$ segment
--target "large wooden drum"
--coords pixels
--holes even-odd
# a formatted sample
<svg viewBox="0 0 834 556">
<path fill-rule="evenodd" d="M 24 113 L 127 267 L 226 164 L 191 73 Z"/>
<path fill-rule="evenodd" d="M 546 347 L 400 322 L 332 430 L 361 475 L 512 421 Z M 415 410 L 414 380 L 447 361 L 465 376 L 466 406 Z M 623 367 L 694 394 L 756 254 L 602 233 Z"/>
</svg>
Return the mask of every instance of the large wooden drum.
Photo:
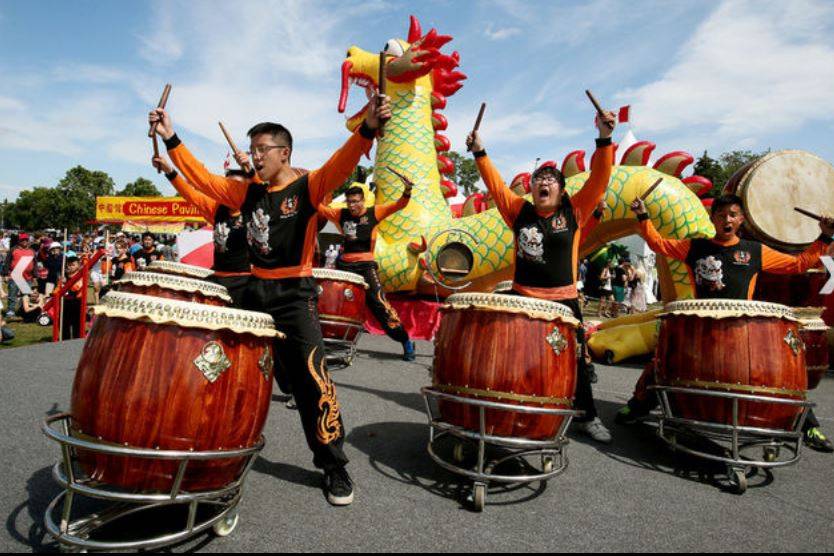
<svg viewBox="0 0 834 556">
<path fill-rule="evenodd" d="M 165 450 L 206 451 L 248 448 L 259 442 L 272 395 L 273 340 L 278 334 L 269 315 L 187 302 L 112 291 L 94 309 L 98 316 L 84 347 L 74 380 L 71 403 L 72 435 L 94 441 L 122 446 Z M 79 450 L 79 459 L 92 480 L 140 492 L 165 492 L 171 490 L 178 462 L 96 454 Z M 182 488 L 186 491 L 205 491 L 231 484 L 243 470 L 244 461 L 241 457 L 189 462 Z"/>
<path fill-rule="evenodd" d="M 571 409 L 576 387 L 577 346 L 576 329 L 579 324 L 567 307 L 553 302 L 510 295 L 494 294 L 463 293 L 450 295 L 442 311 L 442 318 L 435 343 L 433 370 L 433 388 L 442 392 L 473 399 L 550 409 Z M 536 440 L 553 439 L 557 434 L 564 416 L 527 413 L 489 409 L 486 413 L 486 434 Z M 441 417 L 445 422 L 479 432 L 479 409 L 475 406 L 442 400 L 439 407 Z"/>
<path fill-rule="evenodd" d="M 667 305 L 662 316 L 656 359 L 656 381 L 658 385 L 800 400 L 806 398 L 807 382 L 805 355 L 797 321 L 791 309 L 782 305 L 752 301 L 720 300 L 705 299 L 673 302 Z M 732 424 L 732 401 L 728 399 L 687 394 L 669 394 L 675 416 L 713 423 Z M 802 408 L 776 403 L 739 401 L 738 425 L 790 431 Z"/>
<path fill-rule="evenodd" d="M 795 307 L 823 307 L 826 303 L 827 296 L 822 296 L 820 292 L 830 277 L 824 269 L 813 269 L 801 274 L 787 275 L 762 273 L 758 276 L 753 299 Z"/>
<path fill-rule="evenodd" d="M 808 390 L 816 389 L 829 368 L 828 327 L 821 317 L 823 308 L 800 308 L 795 311 L 800 323 L 800 334 L 805 345 L 808 380 Z"/>
<path fill-rule="evenodd" d="M 179 275 L 147 271 L 127 272 L 122 278 L 113 284 L 113 289 L 117 291 L 206 304 L 217 306 L 229 306 L 232 301 L 225 286 Z"/>
<path fill-rule="evenodd" d="M 154 272 L 174 275 L 203 280 L 207 279 L 214 274 L 213 270 L 208 268 L 171 261 L 160 260 L 153 261 L 143 270 Z"/>
<path fill-rule="evenodd" d="M 794 207 L 804 208 L 817 213 L 834 214 L 834 166 L 814 154 L 798 150 L 788 150 L 770 153 L 741 168 L 725 185 L 724 192 L 737 194 L 744 200 L 746 219 L 744 229 L 749 236 L 773 247 L 791 251 L 798 251 L 810 244 L 819 236 L 820 230 L 817 222 L 794 211 Z"/>
<path fill-rule="evenodd" d="M 368 287 L 363 277 L 355 273 L 323 268 L 313 268 L 313 275 L 319 287 L 318 309 L 321 322 L 322 334 L 325 339 L 336 339 L 351 342 L 355 341 L 363 328 L 365 318 L 365 291 Z"/>
</svg>

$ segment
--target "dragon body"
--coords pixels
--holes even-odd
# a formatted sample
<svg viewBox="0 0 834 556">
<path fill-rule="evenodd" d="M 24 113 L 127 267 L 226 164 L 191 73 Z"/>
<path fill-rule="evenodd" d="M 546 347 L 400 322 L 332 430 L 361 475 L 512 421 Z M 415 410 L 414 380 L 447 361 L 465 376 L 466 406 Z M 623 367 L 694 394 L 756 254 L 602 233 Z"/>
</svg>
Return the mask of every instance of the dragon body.
<svg viewBox="0 0 834 556">
<path fill-rule="evenodd" d="M 401 194 L 402 183 L 386 166 L 409 177 L 415 184 L 409 206 L 379 224 L 375 255 L 380 268 L 380 277 L 386 290 L 446 295 L 463 284 L 467 290 L 490 291 L 496 283 L 511 278 L 514 252 L 514 237 L 497 210 L 482 202 L 482 211 L 455 219 L 445 198 L 456 195 L 456 188 L 445 176 L 454 173 L 454 165 L 444 154 L 451 144 L 441 133 L 448 123 L 440 112 L 446 106 L 446 98 L 458 91 L 465 76 L 457 71 L 459 54 L 443 55 L 439 49 L 452 39 L 433 30 L 423 36 L 416 18 L 412 17 L 408 40 L 393 39 L 386 44 L 386 93 L 392 98 L 392 118 L 386 123 L 384 136 L 378 139 L 374 171 L 377 204 L 395 201 Z M 665 180 L 646 200 L 650 216 L 662 235 L 675 238 L 710 237 L 715 232 L 697 193 L 707 189 L 709 182 L 699 177 L 679 178 L 683 169 L 693 158 L 681 151 L 661 157 L 653 167 L 646 166 L 654 145 L 642 141 L 628 149 L 621 164 L 614 167 L 605 200 L 608 208 L 602 221 L 584 241 L 581 250 L 583 255 L 614 239 L 638 232 L 637 222 L 627 205 L 660 177 Z M 379 56 L 352 46 L 342 67 L 342 92 L 339 109 L 344 112 L 349 84 L 356 83 L 370 91 L 378 88 Z M 692 296 L 692 284 L 684 267 L 675 261 L 659 260 L 662 295 L 666 300 Z M 570 195 L 579 190 L 588 178 L 583 151 L 571 152 L 561 165 Z M 346 122 L 353 131 L 361 122 L 365 108 Z M 443 264 L 454 261 L 452 273 Z M 513 187 L 522 195 L 524 189 Z"/>
</svg>

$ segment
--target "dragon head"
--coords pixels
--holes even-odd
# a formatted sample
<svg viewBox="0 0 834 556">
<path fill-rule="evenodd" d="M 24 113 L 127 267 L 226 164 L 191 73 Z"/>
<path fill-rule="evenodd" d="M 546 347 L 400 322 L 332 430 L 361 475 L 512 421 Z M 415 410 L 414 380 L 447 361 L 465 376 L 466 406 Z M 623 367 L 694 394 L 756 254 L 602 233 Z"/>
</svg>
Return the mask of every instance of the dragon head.
<svg viewBox="0 0 834 556">
<path fill-rule="evenodd" d="M 440 49 L 453 39 L 449 36 L 438 34 L 434 28 L 423 36 L 420 24 L 416 17 L 411 16 L 408 40 L 390 39 L 383 50 L 386 67 L 386 92 L 423 86 L 432 92 L 433 107 L 444 108 L 446 98 L 462 87 L 461 81 L 467 79 L 465 75 L 455 70 L 459 64 L 459 55 L 456 51 L 450 55 L 441 53 Z M 352 45 L 341 68 L 341 90 L 338 107 L 339 113 L 344 113 L 347 105 L 350 85 L 356 84 L 364 88 L 368 98 L 379 89 L 379 56 Z M 368 104 L 348 120 L 347 125 L 351 131 L 360 125 Z"/>
</svg>

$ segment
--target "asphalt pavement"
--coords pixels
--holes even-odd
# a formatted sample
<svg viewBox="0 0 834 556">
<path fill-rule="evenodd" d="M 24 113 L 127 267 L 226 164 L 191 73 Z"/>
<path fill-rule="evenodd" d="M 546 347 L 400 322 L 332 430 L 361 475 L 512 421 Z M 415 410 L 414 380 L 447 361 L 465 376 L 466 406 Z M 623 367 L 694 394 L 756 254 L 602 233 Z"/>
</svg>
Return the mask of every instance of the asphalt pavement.
<svg viewBox="0 0 834 556">
<path fill-rule="evenodd" d="M 671 453 L 648 426 L 622 427 L 613 424 L 614 414 L 628 396 L 639 373 L 638 367 L 598 367 L 599 380 L 594 389 L 602 419 L 611 427 L 615 442 L 605 447 L 572 433 L 567 452 L 571 463 L 565 473 L 544 483 L 490 488 L 483 513 L 476 513 L 466 501 L 472 483 L 440 468 L 427 456 L 428 425 L 419 388 L 430 383 L 431 343 L 419 341 L 417 362 L 401 362 L 398 345 L 385 338 L 364 336 L 354 366 L 334 373 L 347 430 L 346 447 L 357 495 L 352 507 L 331 508 L 321 493 L 321 475 L 313 468 L 297 415 L 275 395 L 265 432 L 266 445 L 246 481 L 237 530 L 224 539 L 205 534 L 171 549 L 176 552 L 318 551 L 323 552 L 376 551 L 831 551 L 834 547 L 834 456 L 803 450 L 801 461 L 794 466 L 750 475 L 748 492 L 735 495 L 725 484 L 722 466 Z M 51 467 L 59 457 L 59 448 L 40 433 L 40 421 L 48 414 L 68 409 L 73 373 L 84 344 L 78 341 L 0 351 L 2 442 L 0 452 L 0 511 L 6 525 L 0 536 L 0 551 L 49 551 L 57 549 L 41 524 L 46 505 L 61 490 L 51 479 Z M 827 378 L 811 397 L 824 428 L 834 435 L 834 378 Z"/>
</svg>

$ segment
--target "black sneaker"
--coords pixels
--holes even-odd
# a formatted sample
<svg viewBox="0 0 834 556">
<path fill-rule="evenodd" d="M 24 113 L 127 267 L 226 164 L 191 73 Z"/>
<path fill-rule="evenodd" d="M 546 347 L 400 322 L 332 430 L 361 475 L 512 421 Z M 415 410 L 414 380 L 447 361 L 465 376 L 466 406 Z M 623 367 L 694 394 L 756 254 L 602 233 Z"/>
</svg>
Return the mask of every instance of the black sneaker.
<svg viewBox="0 0 834 556">
<path fill-rule="evenodd" d="M 596 384 L 598 381 L 598 377 L 593 364 L 588 364 L 587 367 L 587 371 L 589 379 L 590 384 Z"/>
<path fill-rule="evenodd" d="M 806 431 L 803 437 L 804 443 L 810 448 L 817 451 L 825 453 L 830 453 L 834 452 L 834 446 L 830 440 L 824 435 L 817 426 Z"/>
<path fill-rule="evenodd" d="M 343 466 L 332 470 L 325 471 L 324 482 L 324 487 L 328 501 L 331 505 L 338 506 L 343 506 L 350 505 L 353 501 L 354 497 L 352 481 L 347 471 Z"/>
</svg>

